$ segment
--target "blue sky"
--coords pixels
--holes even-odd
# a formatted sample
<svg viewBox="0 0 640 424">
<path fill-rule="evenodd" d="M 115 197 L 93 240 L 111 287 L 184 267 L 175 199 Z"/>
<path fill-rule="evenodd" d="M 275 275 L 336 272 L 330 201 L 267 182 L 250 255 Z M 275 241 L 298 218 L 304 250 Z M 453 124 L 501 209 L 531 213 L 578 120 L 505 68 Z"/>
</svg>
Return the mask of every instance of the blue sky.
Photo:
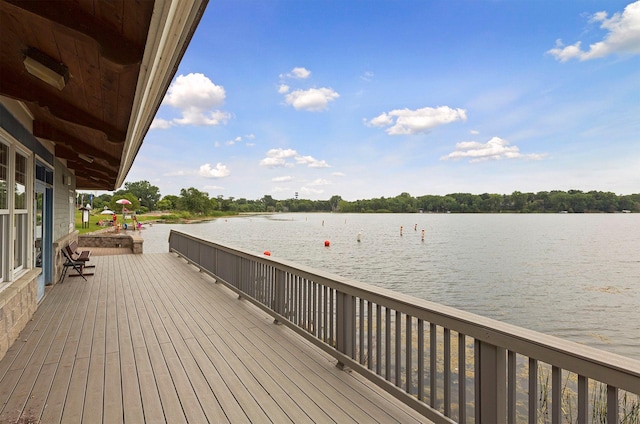
<svg viewBox="0 0 640 424">
<path fill-rule="evenodd" d="M 195 187 L 213 196 L 258 199 L 267 194 L 279 199 L 298 197 L 317 200 L 339 195 L 348 200 L 395 196 L 405 191 L 414 196 L 459 192 L 496 193 L 578 189 L 610 191 L 620 194 L 640 193 L 640 1 L 534 1 L 303 0 L 211 0 L 126 181 L 146 180 L 159 187 L 162 195 L 178 194 L 181 188 Z"/>
</svg>

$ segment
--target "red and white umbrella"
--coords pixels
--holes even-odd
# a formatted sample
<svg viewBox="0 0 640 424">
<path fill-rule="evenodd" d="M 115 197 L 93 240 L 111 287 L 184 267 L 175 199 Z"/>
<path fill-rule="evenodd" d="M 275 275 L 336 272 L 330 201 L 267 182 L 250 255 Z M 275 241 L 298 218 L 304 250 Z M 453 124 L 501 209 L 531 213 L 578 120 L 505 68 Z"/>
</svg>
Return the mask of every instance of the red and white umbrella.
<svg viewBox="0 0 640 424">
<path fill-rule="evenodd" d="M 119 204 L 123 205 L 123 214 L 125 209 L 124 205 L 128 205 L 132 204 L 132 202 L 125 198 L 123 198 L 118 200 L 117 199 L 116 203 Z"/>
</svg>

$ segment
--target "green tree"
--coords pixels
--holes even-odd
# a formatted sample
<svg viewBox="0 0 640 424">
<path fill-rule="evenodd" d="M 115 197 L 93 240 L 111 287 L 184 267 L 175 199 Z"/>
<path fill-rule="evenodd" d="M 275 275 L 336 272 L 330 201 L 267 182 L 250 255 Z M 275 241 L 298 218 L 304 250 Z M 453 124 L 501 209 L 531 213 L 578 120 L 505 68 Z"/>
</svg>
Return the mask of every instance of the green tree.
<svg viewBox="0 0 640 424">
<path fill-rule="evenodd" d="M 108 208 L 110 203 L 112 196 L 106 193 L 99 196 L 94 196 L 93 201 L 93 209 L 94 211 L 98 211 L 103 210 L 106 205 Z"/>
<path fill-rule="evenodd" d="M 341 196 L 337 195 L 333 195 L 330 199 L 329 202 L 331 207 L 331 211 L 334 212 L 336 212 L 340 210 L 340 203 L 342 200 Z"/>
<path fill-rule="evenodd" d="M 157 208 L 161 210 L 178 210 L 179 208 L 179 202 L 180 198 L 178 196 L 172 195 L 168 195 L 163 197 L 161 201 L 157 204 Z"/>
<path fill-rule="evenodd" d="M 212 205 L 209 198 L 208 193 L 200 191 L 193 187 L 188 188 L 190 189 L 181 189 L 178 203 L 179 209 L 193 213 L 200 214 L 207 214 L 211 209 Z"/>
<path fill-rule="evenodd" d="M 126 192 L 132 193 L 140 200 L 140 204 L 150 210 L 155 210 L 157 206 L 157 202 L 160 200 L 161 196 L 158 187 L 151 185 L 148 181 L 144 181 L 134 182 L 129 182 L 125 183 L 124 187 Z"/>
<path fill-rule="evenodd" d="M 263 205 L 264 209 L 262 210 L 269 212 L 274 212 L 276 209 L 276 205 L 277 201 L 270 195 L 264 195 L 262 199 L 261 198 Z"/>
</svg>

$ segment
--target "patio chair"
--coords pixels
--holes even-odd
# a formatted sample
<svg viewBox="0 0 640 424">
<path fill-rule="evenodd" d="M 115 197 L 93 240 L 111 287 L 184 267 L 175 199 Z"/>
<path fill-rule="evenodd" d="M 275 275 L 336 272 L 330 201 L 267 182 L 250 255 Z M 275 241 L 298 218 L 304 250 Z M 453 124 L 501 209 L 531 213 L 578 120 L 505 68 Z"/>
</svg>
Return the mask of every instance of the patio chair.
<svg viewBox="0 0 640 424">
<path fill-rule="evenodd" d="M 69 268 L 73 268 L 78 274 L 69 274 L 70 278 L 71 277 L 81 276 L 87 282 L 86 276 L 93 275 L 93 273 L 85 274 L 84 272 L 85 262 L 72 259 L 66 249 L 61 249 L 65 257 L 65 261 L 63 265 L 64 269 L 60 282 L 61 284 L 64 280 L 66 275 Z"/>
</svg>

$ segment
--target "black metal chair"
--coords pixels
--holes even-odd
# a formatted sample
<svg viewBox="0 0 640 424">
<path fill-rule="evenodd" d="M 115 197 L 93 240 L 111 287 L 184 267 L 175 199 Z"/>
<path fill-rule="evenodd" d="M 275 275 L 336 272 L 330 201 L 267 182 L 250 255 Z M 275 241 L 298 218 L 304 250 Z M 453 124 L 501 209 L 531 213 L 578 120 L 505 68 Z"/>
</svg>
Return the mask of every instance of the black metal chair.
<svg viewBox="0 0 640 424">
<path fill-rule="evenodd" d="M 67 249 L 61 249 L 65 257 L 65 261 L 63 265 L 64 269 L 60 282 L 61 284 L 63 282 L 69 268 L 73 268 L 78 274 L 70 274 L 70 276 L 81 276 L 86 282 L 87 280 L 83 272 L 84 265 L 84 261 L 77 261 L 72 259 L 66 250 Z"/>
</svg>

